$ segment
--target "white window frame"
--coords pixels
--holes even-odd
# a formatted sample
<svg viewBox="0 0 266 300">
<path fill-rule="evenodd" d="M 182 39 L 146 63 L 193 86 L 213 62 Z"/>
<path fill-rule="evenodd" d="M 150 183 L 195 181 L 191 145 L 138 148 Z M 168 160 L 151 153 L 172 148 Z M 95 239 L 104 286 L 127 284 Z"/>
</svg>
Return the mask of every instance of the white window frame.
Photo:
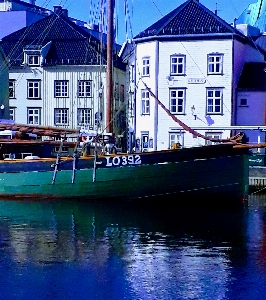
<svg viewBox="0 0 266 300">
<path fill-rule="evenodd" d="M 9 110 L 10 119 L 15 121 L 15 112 L 16 108 L 14 107 L 10 107 Z"/>
<path fill-rule="evenodd" d="M 173 89 L 170 89 L 169 92 L 170 102 L 169 104 L 170 112 L 174 114 L 184 114 L 185 112 L 185 108 L 186 92 L 185 88 L 177 88 Z"/>
<path fill-rule="evenodd" d="M 141 91 L 141 115 L 150 115 L 150 94 L 148 90 L 144 89 L 142 90 Z"/>
<path fill-rule="evenodd" d="M 34 54 L 27 54 L 27 62 L 28 66 L 40 66 L 40 55 Z"/>
<path fill-rule="evenodd" d="M 206 131 L 205 136 L 217 139 L 222 139 L 222 132 L 207 132 Z M 205 140 L 205 145 L 219 144 L 219 142 L 213 142 L 209 140 Z"/>
<path fill-rule="evenodd" d="M 92 97 L 92 80 L 78 80 L 78 96 L 79 98 Z"/>
<path fill-rule="evenodd" d="M 36 125 L 41 125 L 41 108 L 36 108 L 28 107 L 27 110 L 27 124 Z"/>
<path fill-rule="evenodd" d="M 207 71 L 208 75 L 216 74 L 221 75 L 223 72 L 223 54 L 213 53 L 212 54 L 208 54 L 207 61 L 208 67 Z"/>
<path fill-rule="evenodd" d="M 69 96 L 69 81 L 67 80 L 55 80 L 54 83 L 54 94 L 55 98 L 63 97 L 64 98 L 68 98 Z"/>
<path fill-rule="evenodd" d="M 27 98 L 30 99 L 40 99 L 41 97 L 41 81 L 39 80 L 27 80 Z"/>
<path fill-rule="evenodd" d="M 171 55 L 170 58 L 170 75 L 185 75 L 185 55 Z"/>
<path fill-rule="evenodd" d="M 150 76 L 150 57 L 143 57 L 142 60 L 142 75 L 143 77 L 148 76 Z"/>
<path fill-rule="evenodd" d="M 14 99 L 15 97 L 15 90 L 16 80 L 10 79 L 9 82 L 9 97 L 10 99 Z"/>
<path fill-rule="evenodd" d="M 54 111 L 54 122 L 56 126 L 59 125 L 68 125 L 69 123 L 69 109 L 67 108 L 55 108 Z"/>
<path fill-rule="evenodd" d="M 184 133 L 179 131 L 180 132 L 169 132 L 169 148 L 172 149 L 174 148 L 174 145 L 175 143 L 180 144 L 181 148 L 184 144 Z"/>
<path fill-rule="evenodd" d="M 208 88 L 206 91 L 206 99 L 207 97 L 206 104 L 206 111 L 207 115 L 212 114 L 222 114 L 223 112 L 223 89 L 221 88 Z"/>
<path fill-rule="evenodd" d="M 87 125 L 92 126 L 92 109 L 90 108 L 78 108 L 77 113 L 77 121 L 79 126 L 82 126 Z"/>
</svg>

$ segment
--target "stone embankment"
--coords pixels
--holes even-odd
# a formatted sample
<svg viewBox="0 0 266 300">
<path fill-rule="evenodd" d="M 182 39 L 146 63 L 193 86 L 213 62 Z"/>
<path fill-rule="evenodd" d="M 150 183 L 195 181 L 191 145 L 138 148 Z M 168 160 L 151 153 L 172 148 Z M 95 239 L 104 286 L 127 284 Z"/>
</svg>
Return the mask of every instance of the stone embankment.
<svg viewBox="0 0 266 300">
<path fill-rule="evenodd" d="M 264 193 L 266 193 L 266 167 L 262 166 L 250 166 L 249 169 L 249 186 L 250 192 L 255 191 L 260 191 Z"/>
</svg>

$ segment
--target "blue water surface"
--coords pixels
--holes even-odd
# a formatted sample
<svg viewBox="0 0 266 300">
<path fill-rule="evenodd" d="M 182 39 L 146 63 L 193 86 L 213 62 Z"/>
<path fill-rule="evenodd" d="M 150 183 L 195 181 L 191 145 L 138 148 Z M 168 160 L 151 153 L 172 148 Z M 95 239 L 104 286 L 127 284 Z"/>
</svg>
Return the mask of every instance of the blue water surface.
<svg viewBox="0 0 266 300">
<path fill-rule="evenodd" d="M 148 205 L 135 205 L 131 203 L 118 203 L 69 200 L 59 201 L 20 201 L 4 200 L 0 201 L 0 299 L 10 300 L 21 299 L 62 299 L 117 300 L 126 299 L 130 300 L 177 299 L 266 299 L 266 197 L 250 197 L 248 207 L 244 208 L 225 209 L 202 207 L 180 207 L 176 204 L 169 207 Z"/>
</svg>

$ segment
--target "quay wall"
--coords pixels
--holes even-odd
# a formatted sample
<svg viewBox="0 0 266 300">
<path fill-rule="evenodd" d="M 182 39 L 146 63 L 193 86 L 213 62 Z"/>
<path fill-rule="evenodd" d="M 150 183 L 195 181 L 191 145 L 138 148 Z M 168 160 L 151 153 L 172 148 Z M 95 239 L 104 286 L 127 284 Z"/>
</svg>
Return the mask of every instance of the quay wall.
<svg viewBox="0 0 266 300">
<path fill-rule="evenodd" d="M 264 193 L 266 193 L 266 167 L 264 166 L 250 166 L 249 169 L 249 186 L 250 192 L 259 191 L 259 190 Z"/>
</svg>

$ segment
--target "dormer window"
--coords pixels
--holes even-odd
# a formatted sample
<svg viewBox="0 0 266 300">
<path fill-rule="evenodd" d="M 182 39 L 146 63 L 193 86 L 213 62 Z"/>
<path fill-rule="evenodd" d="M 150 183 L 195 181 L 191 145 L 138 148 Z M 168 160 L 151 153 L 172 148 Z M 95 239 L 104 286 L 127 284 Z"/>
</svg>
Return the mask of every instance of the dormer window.
<svg viewBox="0 0 266 300">
<path fill-rule="evenodd" d="M 24 55 L 24 59 L 23 64 L 27 65 L 31 67 L 36 66 L 40 66 L 41 64 L 42 46 L 40 45 L 28 45 L 23 49 Z"/>
<path fill-rule="evenodd" d="M 40 56 L 38 55 L 34 55 L 28 54 L 27 57 L 27 64 L 30 66 L 39 66 L 40 64 Z"/>
</svg>

